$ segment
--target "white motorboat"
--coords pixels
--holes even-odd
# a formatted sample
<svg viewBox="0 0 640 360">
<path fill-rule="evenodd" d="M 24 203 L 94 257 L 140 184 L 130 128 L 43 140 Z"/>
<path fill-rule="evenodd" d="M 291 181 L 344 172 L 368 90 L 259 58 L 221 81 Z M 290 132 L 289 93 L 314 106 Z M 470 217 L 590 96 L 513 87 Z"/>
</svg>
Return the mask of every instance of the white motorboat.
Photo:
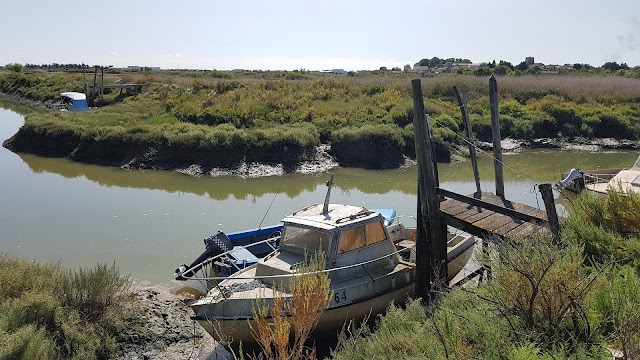
<svg viewBox="0 0 640 360">
<path fill-rule="evenodd" d="M 575 192 L 579 192 L 585 190 L 593 195 L 603 197 L 612 189 L 615 191 L 640 193 L 640 156 L 632 167 L 620 169 L 607 169 L 584 171 L 573 169 L 568 173 L 561 173 L 562 180 L 556 184 L 556 189 L 566 189 Z"/>
<path fill-rule="evenodd" d="M 334 331 L 350 320 L 358 321 L 367 316 L 374 316 L 385 311 L 390 302 L 401 303 L 414 294 L 415 272 L 415 228 L 407 228 L 401 222 L 385 225 L 385 219 L 379 212 L 356 206 L 328 204 L 328 195 L 325 204 L 314 204 L 297 211 L 282 220 L 283 227 L 278 250 L 262 259 L 257 263 L 236 272 L 227 277 L 213 278 L 189 276 L 189 280 L 218 281 L 203 297 L 191 303 L 195 320 L 217 340 L 222 336 L 249 348 L 255 341 L 250 330 L 256 299 L 260 298 L 262 303 L 271 308 L 277 294 L 286 299 L 291 296 L 288 285 L 291 278 L 297 275 L 296 267 L 305 260 L 305 254 L 310 255 L 320 251 L 324 252 L 326 259 L 326 272 L 330 280 L 331 300 L 327 309 L 320 318 L 315 331 Z M 475 238 L 470 235 L 450 235 L 448 241 L 449 279 L 453 278 L 464 266 L 473 253 Z M 216 259 L 207 259 L 211 264 Z"/>
</svg>

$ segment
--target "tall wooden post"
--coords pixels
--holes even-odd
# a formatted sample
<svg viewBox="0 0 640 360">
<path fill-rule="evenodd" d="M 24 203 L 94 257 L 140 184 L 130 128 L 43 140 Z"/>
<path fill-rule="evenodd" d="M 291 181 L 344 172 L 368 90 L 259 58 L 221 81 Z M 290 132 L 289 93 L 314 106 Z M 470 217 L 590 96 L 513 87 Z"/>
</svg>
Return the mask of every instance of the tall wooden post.
<svg viewBox="0 0 640 360">
<path fill-rule="evenodd" d="M 100 94 L 100 106 L 103 106 L 104 104 L 104 96 L 103 98 L 104 92 L 104 68 L 105 67 L 101 66 L 101 75 Z"/>
<path fill-rule="evenodd" d="M 82 72 L 83 80 L 83 87 L 85 95 L 89 94 L 88 93 L 88 88 L 87 86 L 85 72 L 83 67 L 83 74 Z"/>
<path fill-rule="evenodd" d="M 95 96 L 97 81 L 97 76 L 98 66 L 96 65 L 94 70 L 94 74 L 93 85 L 91 93 L 91 106 L 95 106 Z"/>
<path fill-rule="evenodd" d="M 421 212 L 417 214 L 421 219 L 424 226 L 416 231 L 427 234 L 429 242 L 421 241 L 416 243 L 416 296 L 426 300 L 431 297 L 438 287 L 447 285 L 446 226 L 441 220 L 439 212 L 439 201 L 437 195 L 437 187 L 435 161 L 431 139 L 428 135 L 427 118 L 425 114 L 421 82 L 418 78 L 412 81 L 414 119 L 413 120 L 417 162 L 418 166 L 418 196 L 420 204 L 419 208 Z M 429 246 L 432 251 L 429 255 Z"/>
<path fill-rule="evenodd" d="M 477 157 L 476 150 L 474 144 L 473 134 L 467 104 L 466 91 L 464 94 L 464 101 L 460 94 L 456 86 L 453 86 L 453 90 L 457 100 L 465 126 L 466 131 L 467 135 L 468 146 L 471 159 L 475 183 L 476 185 L 476 193 L 480 195 L 481 193 L 480 180 L 477 161 Z"/>
<path fill-rule="evenodd" d="M 542 184 L 538 186 L 546 209 L 547 214 L 547 218 L 549 222 L 550 229 L 555 242 L 560 245 L 561 241 L 561 236 L 559 222 L 557 213 L 555 208 L 555 204 L 553 196 L 551 184 Z"/>
<path fill-rule="evenodd" d="M 491 75 L 489 82 L 489 91 L 492 129 L 493 141 L 494 165 L 496 189 L 496 195 L 505 198 L 504 186 L 504 182 L 502 160 L 500 125 L 498 103 L 498 94 L 497 83 L 495 76 Z"/>
</svg>

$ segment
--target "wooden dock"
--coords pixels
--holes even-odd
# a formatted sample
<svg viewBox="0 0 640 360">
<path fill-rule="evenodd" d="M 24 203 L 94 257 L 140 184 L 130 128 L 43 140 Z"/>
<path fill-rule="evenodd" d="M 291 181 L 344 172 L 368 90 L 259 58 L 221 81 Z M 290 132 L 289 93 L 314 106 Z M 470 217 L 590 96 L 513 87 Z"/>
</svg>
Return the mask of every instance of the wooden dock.
<svg viewBox="0 0 640 360">
<path fill-rule="evenodd" d="M 107 90 L 106 94 L 113 89 L 119 89 L 122 93 L 122 89 L 134 91 L 135 93 L 139 93 L 145 85 L 143 84 L 106 84 L 102 85 L 98 84 L 94 86 L 98 92 L 101 88 L 102 91 Z M 93 90 L 94 85 L 88 82 L 85 87 L 89 90 Z"/>
<path fill-rule="evenodd" d="M 466 96 L 462 97 L 456 87 L 453 89 L 458 101 L 467 132 L 470 152 L 476 185 L 476 192 L 471 195 L 462 195 L 440 188 L 436 157 L 429 127 L 429 116 L 425 113 L 421 79 L 412 79 L 414 136 L 418 169 L 418 192 L 416 250 L 416 296 L 427 300 L 437 296 L 439 284 L 446 284 L 447 254 L 446 234 L 448 225 L 476 236 L 481 240 L 481 245 L 484 249 L 494 237 L 514 239 L 528 237 L 537 234 L 551 235 L 556 243 L 562 243 L 559 222 L 555 207 L 551 184 L 536 185 L 541 195 L 546 212 L 520 203 L 507 200 L 505 196 L 498 103 L 497 84 L 495 77 L 491 76 L 489 80 L 489 89 L 495 182 L 495 194 L 481 191 L 470 121 L 466 104 Z M 460 275 L 448 284 L 458 284 L 483 273 L 484 269 L 476 260 L 468 262 Z"/>
<path fill-rule="evenodd" d="M 497 236 L 501 238 L 518 238 L 527 237 L 537 234 L 551 234 L 546 212 L 524 204 L 507 200 L 488 192 L 477 193 L 465 196 L 438 189 L 440 194 L 449 198 L 440 203 L 440 214 L 442 219 L 446 224 L 483 238 L 490 236 Z"/>
</svg>

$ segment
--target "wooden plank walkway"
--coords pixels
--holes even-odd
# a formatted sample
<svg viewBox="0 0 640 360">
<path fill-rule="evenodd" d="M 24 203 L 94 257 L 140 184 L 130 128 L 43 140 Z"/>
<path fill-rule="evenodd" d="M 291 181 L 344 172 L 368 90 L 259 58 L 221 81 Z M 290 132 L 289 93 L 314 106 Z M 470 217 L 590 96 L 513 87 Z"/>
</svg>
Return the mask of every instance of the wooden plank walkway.
<svg viewBox="0 0 640 360">
<path fill-rule="evenodd" d="M 536 233 L 550 234 L 546 212 L 524 204 L 507 200 L 488 192 L 482 192 L 481 195 L 475 194 L 467 196 L 472 199 L 481 200 L 474 204 L 450 198 L 440 203 L 440 213 L 443 220 L 449 225 L 477 236 L 484 237 L 492 235 L 496 235 L 502 238 L 509 238 L 528 237 Z M 481 202 L 487 203 L 484 206 Z"/>
<path fill-rule="evenodd" d="M 101 87 L 104 89 L 108 90 L 113 89 L 121 89 L 132 90 L 138 93 L 142 90 L 145 85 L 143 84 L 105 84 L 102 87 L 100 84 L 96 84 L 96 90 L 97 90 Z M 93 84 L 87 83 L 86 85 L 88 89 L 93 89 Z"/>
</svg>

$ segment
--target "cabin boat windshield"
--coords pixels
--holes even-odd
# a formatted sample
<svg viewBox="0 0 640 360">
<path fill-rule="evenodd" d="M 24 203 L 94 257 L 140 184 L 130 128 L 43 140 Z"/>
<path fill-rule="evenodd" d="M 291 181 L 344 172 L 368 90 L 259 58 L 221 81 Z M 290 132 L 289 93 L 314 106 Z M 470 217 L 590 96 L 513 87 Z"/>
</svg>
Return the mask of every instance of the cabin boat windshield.
<svg viewBox="0 0 640 360">
<path fill-rule="evenodd" d="M 306 227 L 295 224 L 287 223 L 284 228 L 284 232 L 281 241 L 281 248 L 284 250 L 303 255 L 306 253 L 311 255 L 320 250 L 327 254 L 329 249 L 333 233 L 328 231 L 315 228 Z"/>
</svg>

